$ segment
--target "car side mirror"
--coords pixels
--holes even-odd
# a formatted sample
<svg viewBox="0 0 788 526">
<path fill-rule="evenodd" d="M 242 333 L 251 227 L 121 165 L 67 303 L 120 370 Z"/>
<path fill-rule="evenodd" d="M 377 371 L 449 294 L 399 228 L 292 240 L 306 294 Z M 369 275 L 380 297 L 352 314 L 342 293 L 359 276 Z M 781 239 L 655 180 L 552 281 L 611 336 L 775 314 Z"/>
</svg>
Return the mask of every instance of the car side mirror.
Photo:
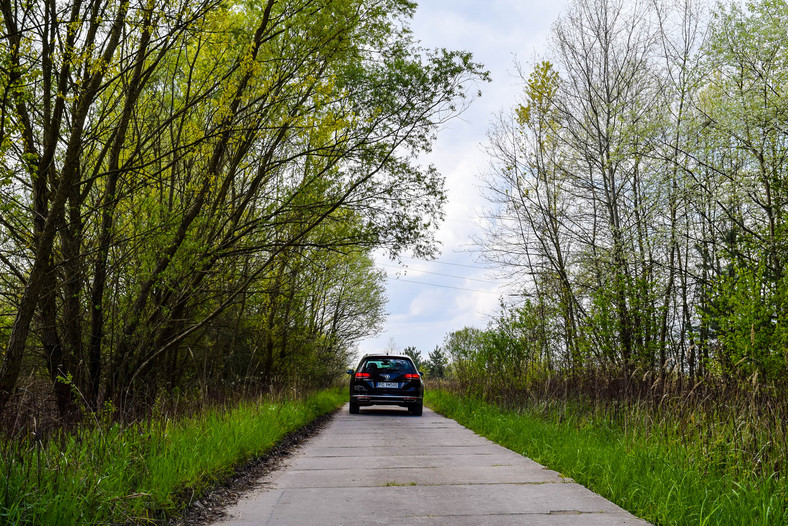
<svg viewBox="0 0 788 526">
<path fill-rule="evenodd" d="M 347 369 L 346 372 L 346 374 L 352 375 L 354 372 L 354 370 L 352 369 Z"/>
</svg>

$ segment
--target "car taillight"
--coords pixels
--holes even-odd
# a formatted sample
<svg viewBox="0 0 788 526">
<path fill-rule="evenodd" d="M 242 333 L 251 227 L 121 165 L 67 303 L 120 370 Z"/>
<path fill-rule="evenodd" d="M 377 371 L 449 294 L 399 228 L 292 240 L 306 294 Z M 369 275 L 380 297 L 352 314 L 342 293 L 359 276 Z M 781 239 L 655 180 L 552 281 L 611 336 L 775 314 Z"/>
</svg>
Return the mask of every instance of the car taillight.
<svg viewBox="0 0 788 526">
<path fill-rule="evenodd" d="M 405 380 L 415 380 L 419 378 L 419 376 L 420 375 L 416 374 L 409 373 L 404 375 Z"/>
<path fill-rule="evenodd" d="M 359 379 L 370 378 L 370 374 L 365 372 L 358 372 L 355 374 L 355 378 Z"/>
</svg>

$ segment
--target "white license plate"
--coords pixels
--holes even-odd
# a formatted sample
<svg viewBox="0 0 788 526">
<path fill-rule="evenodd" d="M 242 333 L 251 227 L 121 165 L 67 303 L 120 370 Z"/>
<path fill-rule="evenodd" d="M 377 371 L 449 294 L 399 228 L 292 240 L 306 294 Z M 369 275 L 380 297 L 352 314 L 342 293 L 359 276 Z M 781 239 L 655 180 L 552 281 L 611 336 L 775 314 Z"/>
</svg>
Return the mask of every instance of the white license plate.
<svg viewBox="0 0 788 526">
<path fill-rule="evenodd" d="M 378 388 L 398 388 L 399 386 L 400 385 L 396 382 L 378 382 L 377 385 Z"/>
</svg>

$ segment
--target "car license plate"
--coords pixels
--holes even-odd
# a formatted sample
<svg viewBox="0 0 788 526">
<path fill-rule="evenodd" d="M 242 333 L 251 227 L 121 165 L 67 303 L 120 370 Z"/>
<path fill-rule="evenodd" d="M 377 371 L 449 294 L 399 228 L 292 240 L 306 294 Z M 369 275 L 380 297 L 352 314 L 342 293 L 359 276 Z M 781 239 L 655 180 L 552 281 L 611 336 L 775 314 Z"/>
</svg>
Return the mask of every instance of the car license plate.
<svg viewBox="0 0 788 526">
<path fill-rule="evenodd" d="M 378 388 L 398 388 L 399 386 L 400 385 L 396 382 L 378 382 L 377 385 Z"/>
</svg>

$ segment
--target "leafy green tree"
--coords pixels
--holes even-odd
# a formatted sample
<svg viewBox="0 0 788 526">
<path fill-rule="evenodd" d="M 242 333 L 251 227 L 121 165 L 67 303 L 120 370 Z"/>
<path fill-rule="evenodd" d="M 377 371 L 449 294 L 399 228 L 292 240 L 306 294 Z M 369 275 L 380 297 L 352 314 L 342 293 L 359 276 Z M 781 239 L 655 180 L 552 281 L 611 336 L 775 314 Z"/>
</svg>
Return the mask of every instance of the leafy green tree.
<svg viewBox="0 0 788 526">
<path fill-rule="evenodd" d="M 554 26 L 551 55 L 523 76 L 523 100 L 511 115 L 502 115 L 491 134 L 492 173 L 488 183 L 495 222 L 483 244 L 486 256 L 506 270 L 522 293 L 485 332 L 465 361 L 468 378 L 493 366 L 515 372 L 542 367 L 562 375 L 569 368 L 582 375 L 590 369 L 624 377 L 624 384 L 690 379 L 719 374 L 735 379 L 780 384 L 786 379 L 786 232 L 784 212 L 786 197 L 785 85 L 788 66 L 784 28 L 788 13 L 785 3 L 772 0 L 720 3 L 709 13 L 702 2 L 623 2 L 619 0 L 576 0 Z"/>
<path fill-rule="evenodd" d="M 6 3 L 1 6 L 6 31 L 0 47 L 8 74 L 2 79 L 3 217 L 0 236 L 13 244 L 2 249 L 4 295 L 3 314 L 12 320 L 2 333 L 5 349 L 0 366 L 0 409 L 12 395 L 30 349 L 40 344 L 61 408 L 66 409 L 70 389 L 57 378 L 72 377 L 93 408 L 104 398 L 124 407 L 154 398 L 163 387 L 199 377 L 203 385 L 224 378 L 224 363 L 236 363 L 235 348 L 250 354 L 249 371 L 261 369 L 261 381 L 270 381 L 297 358 L 295 336 L 312 329 L 306 348 L 330 362 L 379 322 L 380 288 L 365 259 L 373 248 L 427 255 L 435 249 L 432 233 L 445 200 L 442 177 L 431 167 L 421 167 L 413 160 L 430 146 L 437 128 L 464 108 L 474 94 L 472 86 L 487 76 L 466 52 L 420 50 L 409 36 L 406 22 L 416 6 L 403 0 L 377 2 L 312 0 L 251 2 L 231 0 L 175 1 L 159 7 L 145 0 L 61 4 L 48 0 L 40 3 Z M 251 340 L 241 343 L 231 336 L 231 351 L 216 350 L 227 322 L 239 328 L 251 312 L 264 330 L 238 331 Z M 352 279 L 354 267 L 372 279 L 371 285 Z M 324 275 L 308 258 L 325 263 Z M 326 285 L 331 277 L 344 288 Z"/>
<path fill-rule="evenodd" d="M 487 383 L 486 364 L 480 351 L 483 345 L 484 331 L 474 327 L 467 327 L 450 333 L 445 336 L 442 347 L 444 351 L 450 358 L 450 364 L 451 376 L 457 380 L 462 388 L 477 394 L 482 394 L 482 390 Z"/>
<path fill-rule="evenodd" d="M 421 371 L 424 368 L 425 364 L 422 357 L 420 352 L 417 348 L 412 346 L 407 346 L 403 351 L 403 353 L 411 358 L 416 366 L 417 370 Z"/>
<path fill-rule="evenodd" d="M 449 363 L 449 357 L 440 346 L 436 346 L 434 350 L 428 354 L 427 370 L 430 378 L 444 378 L 446 375 Z"/>
<path fill-rule="evenodd" d="M 788 174 L 784 136 L 786 93 L 780 89 L 788 80 L 788 57 L 784 25 L 788 17 L 788 7 L 782 2 L 763 0 L 747 2 L 746 7 L 735 3 L 719 6 L 715 13 L 706 49 L 707 84 L 696 104 L 704 119 L 698 130 L 707 148 L 699 157 L 700 169 L 709 173 L 705 188 L 717 219 L 709 227 L 707 236 L 716 261 L 707 267 L 712 287 L 707 292 L 708 302 L 702 309 L 704 322 L 710 331 L 705 335 L 707 345 L 722 344 L 717 357 L 724 371 L 748 377 L 756 371 L 761 377 L 774 380 L 785 378 L 784 357 L 784 328 L 788 315 L 785 305 L 786 226 L 784 212 Z"/>
</svg>

